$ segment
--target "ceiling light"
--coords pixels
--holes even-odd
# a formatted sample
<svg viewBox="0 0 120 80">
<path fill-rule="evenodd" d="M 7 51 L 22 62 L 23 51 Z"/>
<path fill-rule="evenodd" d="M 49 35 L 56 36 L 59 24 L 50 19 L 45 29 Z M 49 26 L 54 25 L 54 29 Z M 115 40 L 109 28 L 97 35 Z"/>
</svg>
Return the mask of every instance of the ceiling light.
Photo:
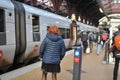
<svg viewBox="0 0 120 80">
<path fill-rule="evenodd" d="M 70 19 L 75 20 L 76 20 L 76 18 L 75 14 L 72 14 L 72 18 Z"/>
<path fill-rule="evenodd" d="M 100 7 L 99 10 L 102 14 L 103 12 L 103 11 Z"/>
<path fill-rule="evenodd" d="M 81 21 L 80 15 L 78 18 L 78 21 Z"/>
</svg>

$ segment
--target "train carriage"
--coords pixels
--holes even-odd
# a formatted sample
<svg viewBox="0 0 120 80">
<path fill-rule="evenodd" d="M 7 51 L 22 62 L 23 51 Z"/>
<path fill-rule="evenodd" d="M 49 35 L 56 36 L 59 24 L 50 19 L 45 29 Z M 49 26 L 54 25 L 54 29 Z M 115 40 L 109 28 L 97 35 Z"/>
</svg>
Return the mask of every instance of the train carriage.
<svg viewBox="0 0 120 80">
<path fill-rule="evenodd" d="M 15 23 L 14 10 L 14 6 L 11 1 L 7 0 L 9 1 L 5 0 L 1 0 L 0 3 L 0 66 L 2 69 L 3 71 L 4 69 L 4 67 L 3 66 L 11 64 L 13 64 L 15 52 L 16 47 L 15 36 L 16 36 L 15 31 Z"/>
<path fill-rule="evenodd" d="M 30 63 L 34 62 L 34 60 L 38 59 L 39 55 L 39 46 L 42 41 L 46 35 L 48 26 L 55 25 L 56 25 L 59 27 L 61 34 L 61 35 L 65 42 L 66 49 L 73 47 L 74 46 L 70 46 L 71 43 L 75 42 L 75 40 L 71 40 L 70 36 L 71 30 L 70 31 L 71 27 L 70 24 L 73 22 L 69 19 L 50 12 L 34 7 L 31 6 L 26 4 L 14 1 L 8 0 L 0 0 L 0 39 L 0 70 L 1 72 L 5 72 L 12 69 L 17 66 L 17 67 L 23 66 Z M 91 29 L 91 26 L 78 22 L 77 23 L 79 26 L 79 28 L 87 31 L 88 30 L 94 30 L 96 29 Z M 75 30 L 76 32 L 77 34 L 77 30 Z M 73 45 L 76 43 L 72 44 Z M 75 34 L 74 36 L 76 36 Z M 19 65 L 20 63 L 20 66 Z"/>
</svg>

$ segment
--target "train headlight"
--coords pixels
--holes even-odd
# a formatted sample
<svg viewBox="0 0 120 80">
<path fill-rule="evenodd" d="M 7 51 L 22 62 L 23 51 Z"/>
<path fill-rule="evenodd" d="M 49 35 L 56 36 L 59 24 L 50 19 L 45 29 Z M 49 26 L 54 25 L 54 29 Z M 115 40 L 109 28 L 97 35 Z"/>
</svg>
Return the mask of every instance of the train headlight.
<svg viewBox="0 0 120 80">
<path fill-rule="evenodd" d="M 37 51 L 38 49 L 38 45 L 35 45 L 34 47 L 34 51 Z"/>
</svg>

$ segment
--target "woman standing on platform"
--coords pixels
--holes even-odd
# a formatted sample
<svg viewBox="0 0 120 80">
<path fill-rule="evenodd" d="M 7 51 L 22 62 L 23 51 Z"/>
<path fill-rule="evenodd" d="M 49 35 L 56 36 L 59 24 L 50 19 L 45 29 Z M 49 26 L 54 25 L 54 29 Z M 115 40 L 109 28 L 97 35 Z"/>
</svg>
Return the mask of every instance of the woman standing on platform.
<svg viewBox="0 0 120 80">
<path fill-rule="evenodd" d="M 40 47 L 40 55 L 42 59 L 42 67 L 41 67 L 43 72 L 42 75 L 42 80 L 47 80 L 47 74 L 48 72 L 52 73 L 52 80 L 57 80 L 57 73 L 61 72 L 60 71 L 60 63 L 63 58 L 65 54 L 65 45 L 63 40 L 59 34 L 60 34 L 60 33 L 59 29 L 55 26 L 50 26 L 48 30 L 48 33 L 42 43 Z"/>
<path fill-rule="evenodd" d="M 96 54 L 99 55 L 100 55 L 101 51 L 101 47 L 102 43 L 101 45 L 102 40 L 101 33 L 100 31 L 97 35 L 97 47 Z"/>
</svg>

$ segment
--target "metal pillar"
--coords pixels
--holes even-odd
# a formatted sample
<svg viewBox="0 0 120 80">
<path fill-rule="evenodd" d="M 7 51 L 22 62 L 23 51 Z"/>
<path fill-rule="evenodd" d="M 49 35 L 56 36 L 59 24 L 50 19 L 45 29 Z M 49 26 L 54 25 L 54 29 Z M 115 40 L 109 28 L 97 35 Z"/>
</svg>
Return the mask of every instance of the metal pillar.
<svg viewBox="0 0 120 80">
<path fill-rule="evenodd" d="M 74 53 L 74 59 L 73 72 L 73 80 L 80 80 L 81 74 L 81 70 L 82 56 L 82 47 L 80 46 L 75 46 Z"/>
</svg>

